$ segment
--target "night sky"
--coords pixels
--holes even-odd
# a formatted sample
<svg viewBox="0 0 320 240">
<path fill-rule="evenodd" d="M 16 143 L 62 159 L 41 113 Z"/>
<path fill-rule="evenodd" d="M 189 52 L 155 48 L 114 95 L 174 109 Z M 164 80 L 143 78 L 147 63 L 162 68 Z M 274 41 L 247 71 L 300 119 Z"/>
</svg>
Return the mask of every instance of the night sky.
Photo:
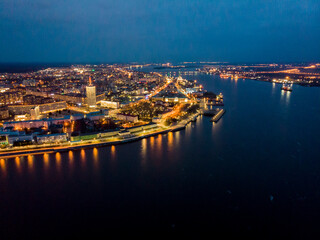
<svg viewBox="0 0 320 240">
<path fill-rule="evenodd" d="M 0 0 L 0 62 L 77 62 L 82 63 L 107 62 L 190 61 L 268 62 L 287 62 L 320 61 L 320 0 L 111 0 Z"/>
</svg>

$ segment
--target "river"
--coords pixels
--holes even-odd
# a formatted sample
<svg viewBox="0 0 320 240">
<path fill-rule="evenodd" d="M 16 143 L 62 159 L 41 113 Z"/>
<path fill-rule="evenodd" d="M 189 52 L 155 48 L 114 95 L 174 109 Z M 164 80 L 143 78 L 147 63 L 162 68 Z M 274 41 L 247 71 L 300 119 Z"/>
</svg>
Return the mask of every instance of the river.
<svg viewBox="0 0 320 240">
<path fill-rule="evenodd" d="M 112 233 L 124 233 L 145 234 L 150 231 L 172 235 L 209 233 L 213 236 L 220 234 L 224 236 L 249 236 L 257 239 L 282 237 L 287 238 L 311 238 L 319 234 L 320 200 L 320 88 L 308 88 L 294 85 L 293 92 L 283 92 L 280 85 L 252 80 L 242 80 L 221 79 L 217 76 L 201 74 L 194 76 L 182 76 L 191 79 L 196 79 L 208 90 L 223 94 L 226 112 L 218 123 L 211 123 L 208 117 L 201 117 L 194 123 L 190 123 L 185 130 L 152 137 L 128 144 L 51 154 L 46 154 L 4 159 L 0 160 L 0 235 L 15 237 L 77 237 L 102 233 L 106 236 Z"/>
</svg>

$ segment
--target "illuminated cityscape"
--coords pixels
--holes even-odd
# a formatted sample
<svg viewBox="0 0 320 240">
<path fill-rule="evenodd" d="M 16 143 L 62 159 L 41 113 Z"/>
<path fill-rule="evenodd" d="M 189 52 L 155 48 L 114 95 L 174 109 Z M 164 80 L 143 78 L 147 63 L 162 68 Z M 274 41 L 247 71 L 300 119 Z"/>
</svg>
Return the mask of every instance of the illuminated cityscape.
<svg viewBox="0 0 320 240">
<path fill-rule="evenodd" d="M 320 238 L 319 222 L 320 216 L 320 147 L 320 0 L 260 0 L 250 1 L 228 0 L 89 0 L 0 0 L 0 240 L 19 239 L 179 239 L 269 239 L 311 240 Z"/>
<path fill-rule="evenodd" d="M 157 134 L 184 128 L 187 123 L 196 119 L 199 115 L 205 113 L 213 116 L 221 109 L 212 106 L 223 107 L 223 96 L 208 92 L 197 82 L 184 79 L 180 76 L 176 77 L 171 77 L 156 73 L 145 73 L 134 70 L 132 65 L 106 65 L 80 66 L 61 68 L 51 68 L 23 74 L 6 74 L 2 75 L 4 94 L 13 91 L 20 94 L 20 101 L 3 99 L 3 112 L 1 135 L 6 141 L 2 141 L 2 149 L 0 153 L 4 156 L 15 156 L 32 150 L 36 153 L 49 146 L 56 150 L 65 150 L 70 147 L 91 146 L 116 143 L 139 139 Z M 18 95 L 13 93 L 12 98 Z M 95 92 L 98 87 L 99 92 Z"/>
</svg>

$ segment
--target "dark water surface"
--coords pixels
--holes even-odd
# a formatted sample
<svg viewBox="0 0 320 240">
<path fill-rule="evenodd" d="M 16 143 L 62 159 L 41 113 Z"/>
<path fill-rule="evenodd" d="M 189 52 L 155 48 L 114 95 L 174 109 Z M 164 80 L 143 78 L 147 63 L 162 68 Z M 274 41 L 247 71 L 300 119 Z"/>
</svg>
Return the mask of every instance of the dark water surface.
<svg viewBox="0 0 320 240">
<path fill-rule="evenodd" d="M 218 77 L 207 75 L 199 75 L 195 77 L 186 76 L 186 78 L 197 79 L 209 90 L 224 94 L 227 112 L 217 124 L 210 123 L 207 117 L 198 118 L 196 123 L 189 124 L 184 131 L 166 134 L 123 145 L 66 152 L 6 159 L 0 159 L 0 229 L 3 236 L 19 237 L 23 236 L 44 237 L 54 236 L 59 238 L 88 236 L 102 233 L 105 238 L 111 234 L 147 234 L 150 230 L 160 234 L 194 234 L 198 236 L 208 232 L 212 238 L 217 235 L 241 237 L 246 236 L 258 239 L 290 239 L 294 238 L 309 239 L 319 239 L 320 207 L 320 88 L 309 88 L 294 86 L 293 92 L 282 92 L 279 85 L 249 80 L 222 80 Z M 149 235 L 153 238 L 159 235 Z"/>
</svg>

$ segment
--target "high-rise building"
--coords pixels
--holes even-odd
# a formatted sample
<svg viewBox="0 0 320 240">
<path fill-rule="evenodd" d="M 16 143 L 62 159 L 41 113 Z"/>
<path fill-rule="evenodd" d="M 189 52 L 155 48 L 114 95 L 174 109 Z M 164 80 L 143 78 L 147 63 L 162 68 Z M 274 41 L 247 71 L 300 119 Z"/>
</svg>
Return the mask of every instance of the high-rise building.
<svg viewBox="0 0 320 240">
<path fill-rule="evenodd" d="M 40 118 L 40 111 L 39 106 L 36 106 L 30 110 L 31 119 L 34 120 L 36 120 Z"/>
<path fill-rule="evenodd" d="M 91 77 L 89 75 L 89 84 L 90 85 L 86 86 L 86 101 L 88 106 L 91 107 L 96 107 L 96 87 L 92 85 L 91 81 Z"/>
</svg>

